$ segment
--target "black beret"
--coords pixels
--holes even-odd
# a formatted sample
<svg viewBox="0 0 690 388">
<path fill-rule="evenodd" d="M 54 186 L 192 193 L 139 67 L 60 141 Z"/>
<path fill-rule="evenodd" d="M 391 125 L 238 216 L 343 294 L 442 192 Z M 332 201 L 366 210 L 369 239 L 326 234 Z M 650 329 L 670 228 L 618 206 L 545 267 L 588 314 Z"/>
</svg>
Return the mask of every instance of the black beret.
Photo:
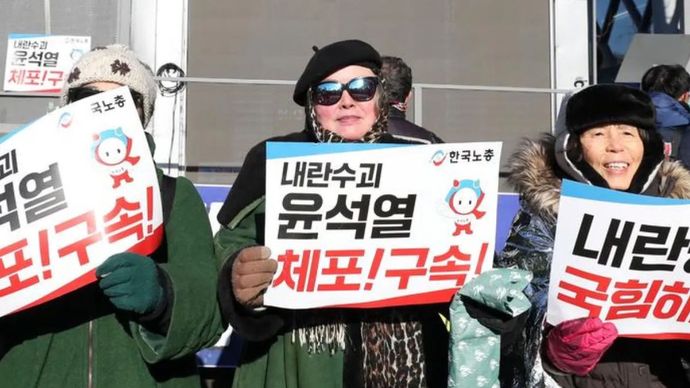
<svg viewBox="0 0 690 388">
<path fill-rule="evenodd" d="M 293 95 L 293 99 L 299 106 L 305 106 L 308 89 L 321 81 L 327 76 L 349 65 L 359 65 L 374 69 L 380 69 L 382 62 L 379 54 L 372 46 L 365 42 L 358 40 L 345 40 L 330 44 L 319 49 L 314 47 L 315 52 L 307 64 L 295 87 Z"/>
<path fill-rule="evenodd" d="M 603 126 L 613 124 L 627 124 L 644 130 L 655 131 L 655 108 L 649 96 L 644 91 L 616 84 L 598 84 L 586 88 L 576 93 L 568 100 L 566 110 L 566 127 L 571 133 L 580 134 L 592 127 Z"/>
</svg>

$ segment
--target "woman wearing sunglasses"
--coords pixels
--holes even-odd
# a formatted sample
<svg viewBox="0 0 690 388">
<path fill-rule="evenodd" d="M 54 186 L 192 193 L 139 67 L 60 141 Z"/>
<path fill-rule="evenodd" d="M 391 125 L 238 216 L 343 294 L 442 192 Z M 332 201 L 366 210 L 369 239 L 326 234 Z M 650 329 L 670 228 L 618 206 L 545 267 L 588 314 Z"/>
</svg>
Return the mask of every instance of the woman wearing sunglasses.
<svg viewBox="0 0 690 388">
<path fill-rule="evenodd" d="M 192 183 L 183 177 L 167 178 L 158 170 L 164 217 L 164 240 L 160 247 L 149 256 L 126 252 L 113 254 L 95 270 L 98 281 L 46 303 L 0 319 L 0 387 L 138 387 L 199 387 L 200 381 L 196 365 L 195 351 L 214 343 L 222 331 L 215 295 L 216 270 L 212 234 L 205 207 Z M 148 124 L 153 112 L 157 89 L 151 70 L 126 47 L 119 44 L 95 48 L 82 56 L 74 66 L 62 91 L 61 103 L 68 104 L 113 88 L 128 86 L 134 98 L 144 128 Z M 146 133 L 151 148 L 153 139 Z"/>
<path fill-rule="evenodd" d="M 295 311 L 263 307 L 263 294 L 278 268 L 263 240 L 265 177 L 265 141 L 250 150 L 238 177 L 218 216 L 222 226 L 216 237 L 216 253 L 222 266 L 219 282 L 219 298 L 224 318 L 246 341 L 242 359 L 234 377 L 235 387 L 410 387 L 438 387 L 447 385 L 447 332 L 436 312 L 446 310 L 448 306 L 423 306 L 374 310 L 319 309 Z M 387 133 L 387 104 L 379 76 L 381 61 L 378 52 L 367 43 L 356 40 L 335 42 L 315 52 L 297 83 L 293 96 L 294 101 L 305 108 L 305 130 L 269 140 L 293 142 L 363 142 L 408 143 Z"/>
</svg>

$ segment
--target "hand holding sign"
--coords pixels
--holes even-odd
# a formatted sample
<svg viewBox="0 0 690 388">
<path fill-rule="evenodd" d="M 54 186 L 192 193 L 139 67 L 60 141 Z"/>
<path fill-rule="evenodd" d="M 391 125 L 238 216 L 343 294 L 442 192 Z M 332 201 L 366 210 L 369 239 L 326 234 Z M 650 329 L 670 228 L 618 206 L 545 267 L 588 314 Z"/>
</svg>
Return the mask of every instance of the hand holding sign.
<svg viewBox="0 0 690 388">
<path fill-rule="evenodd" d="M 599 317 L 587 317 L 562 322 L 550 331 L 546 341 L 546 352 L 553 365 L 562 371 L 582 376 L 590 372 L 596 365 L 600 359 L 617 338 L 617 330 L 613 324 L 601 321 Z"/>
<path fill-rule="evenodd" d="M 0 220 L 0 234 L 3 238 L 0 251 L 4 251 L 1 267 L 9 269 L 0 277 L 0 316 L 51 300 L 96 280 L 93 270 L 115 253 L 131 251 L 144 255 L 151 254 L 159 245 L 163 235 L 163 219 L 157 176 L 137 110 L 128 88 L 122 87 L 103 92 L 69 104 L 44 116 L 0 139 L 0 165 L 6 162 L 0 185 L 8 202 L 0 199 L 4 221 Z"/>
<path fill-rule="evenodd" d="M 232 268 L 232 275 L 231 281 L 236 301 L 246 307 L 258 307 L 263 306 L 263 294 L 270 284 L 277 269 L 277 262 L 270 259 L 271 252 L 270 249 L 264 246 L 253 246 L 241 250 L 234 262 Z"/>
<path fill-rule="evenodd" d="M 148 257 L 128 252 L 113 255 L 97 268 L 96 274 L 99 279 L 98 284 L 114 306 L 121 310 L 133 312 L 140 315 L 144 315 L 153 312 L 165 299 L 164 290 L 158 279 L 158 270 L 154 261 Z"/>
</svg>

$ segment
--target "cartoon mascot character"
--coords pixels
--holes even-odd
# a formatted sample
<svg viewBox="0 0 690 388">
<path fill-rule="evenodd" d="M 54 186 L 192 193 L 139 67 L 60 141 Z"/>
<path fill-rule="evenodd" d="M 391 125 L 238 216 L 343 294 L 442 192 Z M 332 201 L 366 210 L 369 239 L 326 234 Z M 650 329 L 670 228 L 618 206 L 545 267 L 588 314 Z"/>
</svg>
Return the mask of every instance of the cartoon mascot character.
<svg viewBox="0 0 690 388">
<path fill-rule="evenodd" d="M 453 236 L 457 236 L 464 232 L 467 234 L 472 234 L 471 224 L 472 216 L 477 219 L 482 218 L 486 213 L 478 209 L 484 199 L 484 194 L 481 189 L 479 180 L 463 179 L 462 181 L 454 180 L 452 186 L 447 195 L 445 200 L 452 211 L 456 214 L 455 229 Z"/>
<path fill-rule="evenodd" d="M 105 130 L 94 136 L 94 143 L 92 146 L 92 151 L 97 162 L 110 168 L 110 174 L 113 179 L 113 188 L 119 187 L 122 181 L 127 182 L 132 182 L 132 178 L 129 174 L 127 162 L 131 167 L 139 162 L 140 157 L 131 155 L 132 140 L 124 134 L 121 127 Z"/>
</svg>

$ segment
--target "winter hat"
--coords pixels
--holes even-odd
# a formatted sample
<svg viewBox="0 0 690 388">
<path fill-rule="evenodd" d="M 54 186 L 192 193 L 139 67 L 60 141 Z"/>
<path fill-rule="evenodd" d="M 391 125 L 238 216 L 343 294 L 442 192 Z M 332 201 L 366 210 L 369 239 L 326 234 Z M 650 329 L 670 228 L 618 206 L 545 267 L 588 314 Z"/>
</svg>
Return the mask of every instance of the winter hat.
<svg viewBox="0 0 690 388">
<path fill-rule="evenodd" d="M 377 72 L 380 70 L 382 62 L 379 53 L 369 44 L 360 40 L 345 40 L 330 44 L 320 49 L 313 45 L 314 54 L 307 64 L 295 87 L 293 95 L 293 99 L 299 106 L 305 106 L 307 98 L 307 91 L 326 77 L 338 70 L 350 65 L 357 65 L 369 68 Z"/>
<path fill-rule="evenodd" d="M 612 124 L 626 124 L 639 128 L 643 145 L 643 155 L 640 165 L 633 177 L 630 186 L 626 191 L 633 193 L 644 193 L 653 188 L 653 184 L 660 166 L 664 158 L 662 139 L 655 129 L 655 110 L 650 98 L 645 92 L 624 86 L 613 84 L 598 84 L 586 88 L 572 95 L 567 102 L 565 124 L 567 129 L 557 137 L 554 150 L 557 164 L 570 178 L 600 187 L 609 188 L 608 182 L 596 170 L 585 161 L 579 138 L 581 134 L 590 128 Z"/>
<path fill-rule="evenodd" d="M 68 104 L 68 93 L 69 89 L 80 87 L 93 82 L 114 82 L 127 86 L 132 90 L 139 93 L 143 96 L 143 105 L 144 117 L 143 125 L 145 129 L 151 118 L 157 93 L 157 86 L 150 67 L 138 59 L 134 52 L 124 45 L 114 44 L 103 47 L 95 47 L 79 59 L 72 69 L 61 93 L 61 105 Z"/>
<path fill-rule="evenodd" d="M 569 99 L 566 110 L 566 127 L 572 133 L 580 135 L 589 128 L 612 124 L 625 124 L 649 131 L 655 131 L 655 109 L 649 96 L 644 92 L 621 85 L 613 84 L 598 84 L 586 88 L 576 93 Z"/>
</svg>

